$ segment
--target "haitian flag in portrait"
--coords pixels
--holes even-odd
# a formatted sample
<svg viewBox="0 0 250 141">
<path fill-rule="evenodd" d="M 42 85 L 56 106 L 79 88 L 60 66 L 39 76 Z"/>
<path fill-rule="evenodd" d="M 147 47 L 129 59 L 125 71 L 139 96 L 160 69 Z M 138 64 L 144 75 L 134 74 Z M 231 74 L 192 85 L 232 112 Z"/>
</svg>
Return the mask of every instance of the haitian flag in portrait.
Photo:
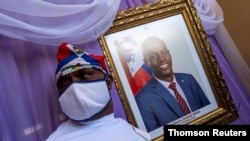
<svg viewBox="0 0 250 141">
<path fill-rule="evenodd" d="M 131 89 L 133 93 L 133 95 L 136 95 L 139 90 L 150 80 L 152 73 L 150 69 L 144 64 L 143 59 L 142 53 L 140 47 L 132 37 L 127 37 L 122 41 L 116 44 L 119 57 L 128 81 Z"/>
</svg>

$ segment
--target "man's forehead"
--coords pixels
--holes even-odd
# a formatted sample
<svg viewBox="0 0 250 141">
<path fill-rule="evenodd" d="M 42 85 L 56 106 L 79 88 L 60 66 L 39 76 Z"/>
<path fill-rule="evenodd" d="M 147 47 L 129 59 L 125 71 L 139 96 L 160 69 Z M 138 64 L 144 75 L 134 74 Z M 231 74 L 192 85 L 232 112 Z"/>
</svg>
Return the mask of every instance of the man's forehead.
<svg viewBox="0 0 250 141">
<path fill-rule="evenodd" d="M 144 52 L 148 54 L 149 53 L 156 53 L 163 50 L 167 50 L 167 47 L 162 45 L 161 46 L 157 45 L 151 47 L 145 48 Z"/>
</svg>

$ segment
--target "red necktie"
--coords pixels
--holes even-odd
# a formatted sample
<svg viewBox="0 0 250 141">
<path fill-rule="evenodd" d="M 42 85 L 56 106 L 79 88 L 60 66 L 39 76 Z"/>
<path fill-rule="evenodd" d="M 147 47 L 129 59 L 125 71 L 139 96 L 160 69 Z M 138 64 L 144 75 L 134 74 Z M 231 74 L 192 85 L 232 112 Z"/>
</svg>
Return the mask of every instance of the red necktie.
<svg viewBox="0 0 250 141">
<path fill-rule="evenodd" d="M 173 90 L 176 98 L 183 112 L 186 114 L 190 113 L 189 109 L 186 103 L 179 93 L 176 88 L 176 85 L 173 81 L 169 86 L 169 88 Z"/>
</svg>

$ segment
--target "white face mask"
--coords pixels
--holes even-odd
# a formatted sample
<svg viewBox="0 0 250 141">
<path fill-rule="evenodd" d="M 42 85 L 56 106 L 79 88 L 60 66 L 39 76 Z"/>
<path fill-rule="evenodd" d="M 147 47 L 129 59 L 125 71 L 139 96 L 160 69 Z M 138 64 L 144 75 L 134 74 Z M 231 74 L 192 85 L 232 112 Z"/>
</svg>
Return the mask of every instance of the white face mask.
<svg viewBox="0 0 250 141">
<path fill-rule="evenodd" d="M 109 92 L 107 85 L 105 81 L 96 81 L 98 82 L 84 83 L 74 83 L 69 86 L 62 94 L 59 99 L 60 105 L 61 107 L 63 112 L 70 118 L 77 121 L 84 120 L 90 118 L 96 114 L 102 111 L 105 106 L 107 105 L 111 98 Z"/>
</svg>

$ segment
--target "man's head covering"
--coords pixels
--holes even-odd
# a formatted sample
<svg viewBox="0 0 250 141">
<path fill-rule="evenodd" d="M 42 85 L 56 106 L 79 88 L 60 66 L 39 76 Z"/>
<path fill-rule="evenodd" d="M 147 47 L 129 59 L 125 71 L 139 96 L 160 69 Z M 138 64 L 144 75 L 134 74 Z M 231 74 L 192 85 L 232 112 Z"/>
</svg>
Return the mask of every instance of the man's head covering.
<svg viewBox="0 0 250 141">
<path fill-rule="evenodd" d="M 56 79 L 57 81 L 59 77 L 70 73 L 80 69 L 87 68 L 101 69 L 104 73 L 107 73 L 107 68 L 105 63 L 104 56 L 98 55 L 96 55 L 88 53 L 80 48 L 74 46 L 68 43 L 64 42 L 59 47 L 59 51 L 58 49 L 57 56 L 58 64 L 56 72 Z"/>
</svg>

